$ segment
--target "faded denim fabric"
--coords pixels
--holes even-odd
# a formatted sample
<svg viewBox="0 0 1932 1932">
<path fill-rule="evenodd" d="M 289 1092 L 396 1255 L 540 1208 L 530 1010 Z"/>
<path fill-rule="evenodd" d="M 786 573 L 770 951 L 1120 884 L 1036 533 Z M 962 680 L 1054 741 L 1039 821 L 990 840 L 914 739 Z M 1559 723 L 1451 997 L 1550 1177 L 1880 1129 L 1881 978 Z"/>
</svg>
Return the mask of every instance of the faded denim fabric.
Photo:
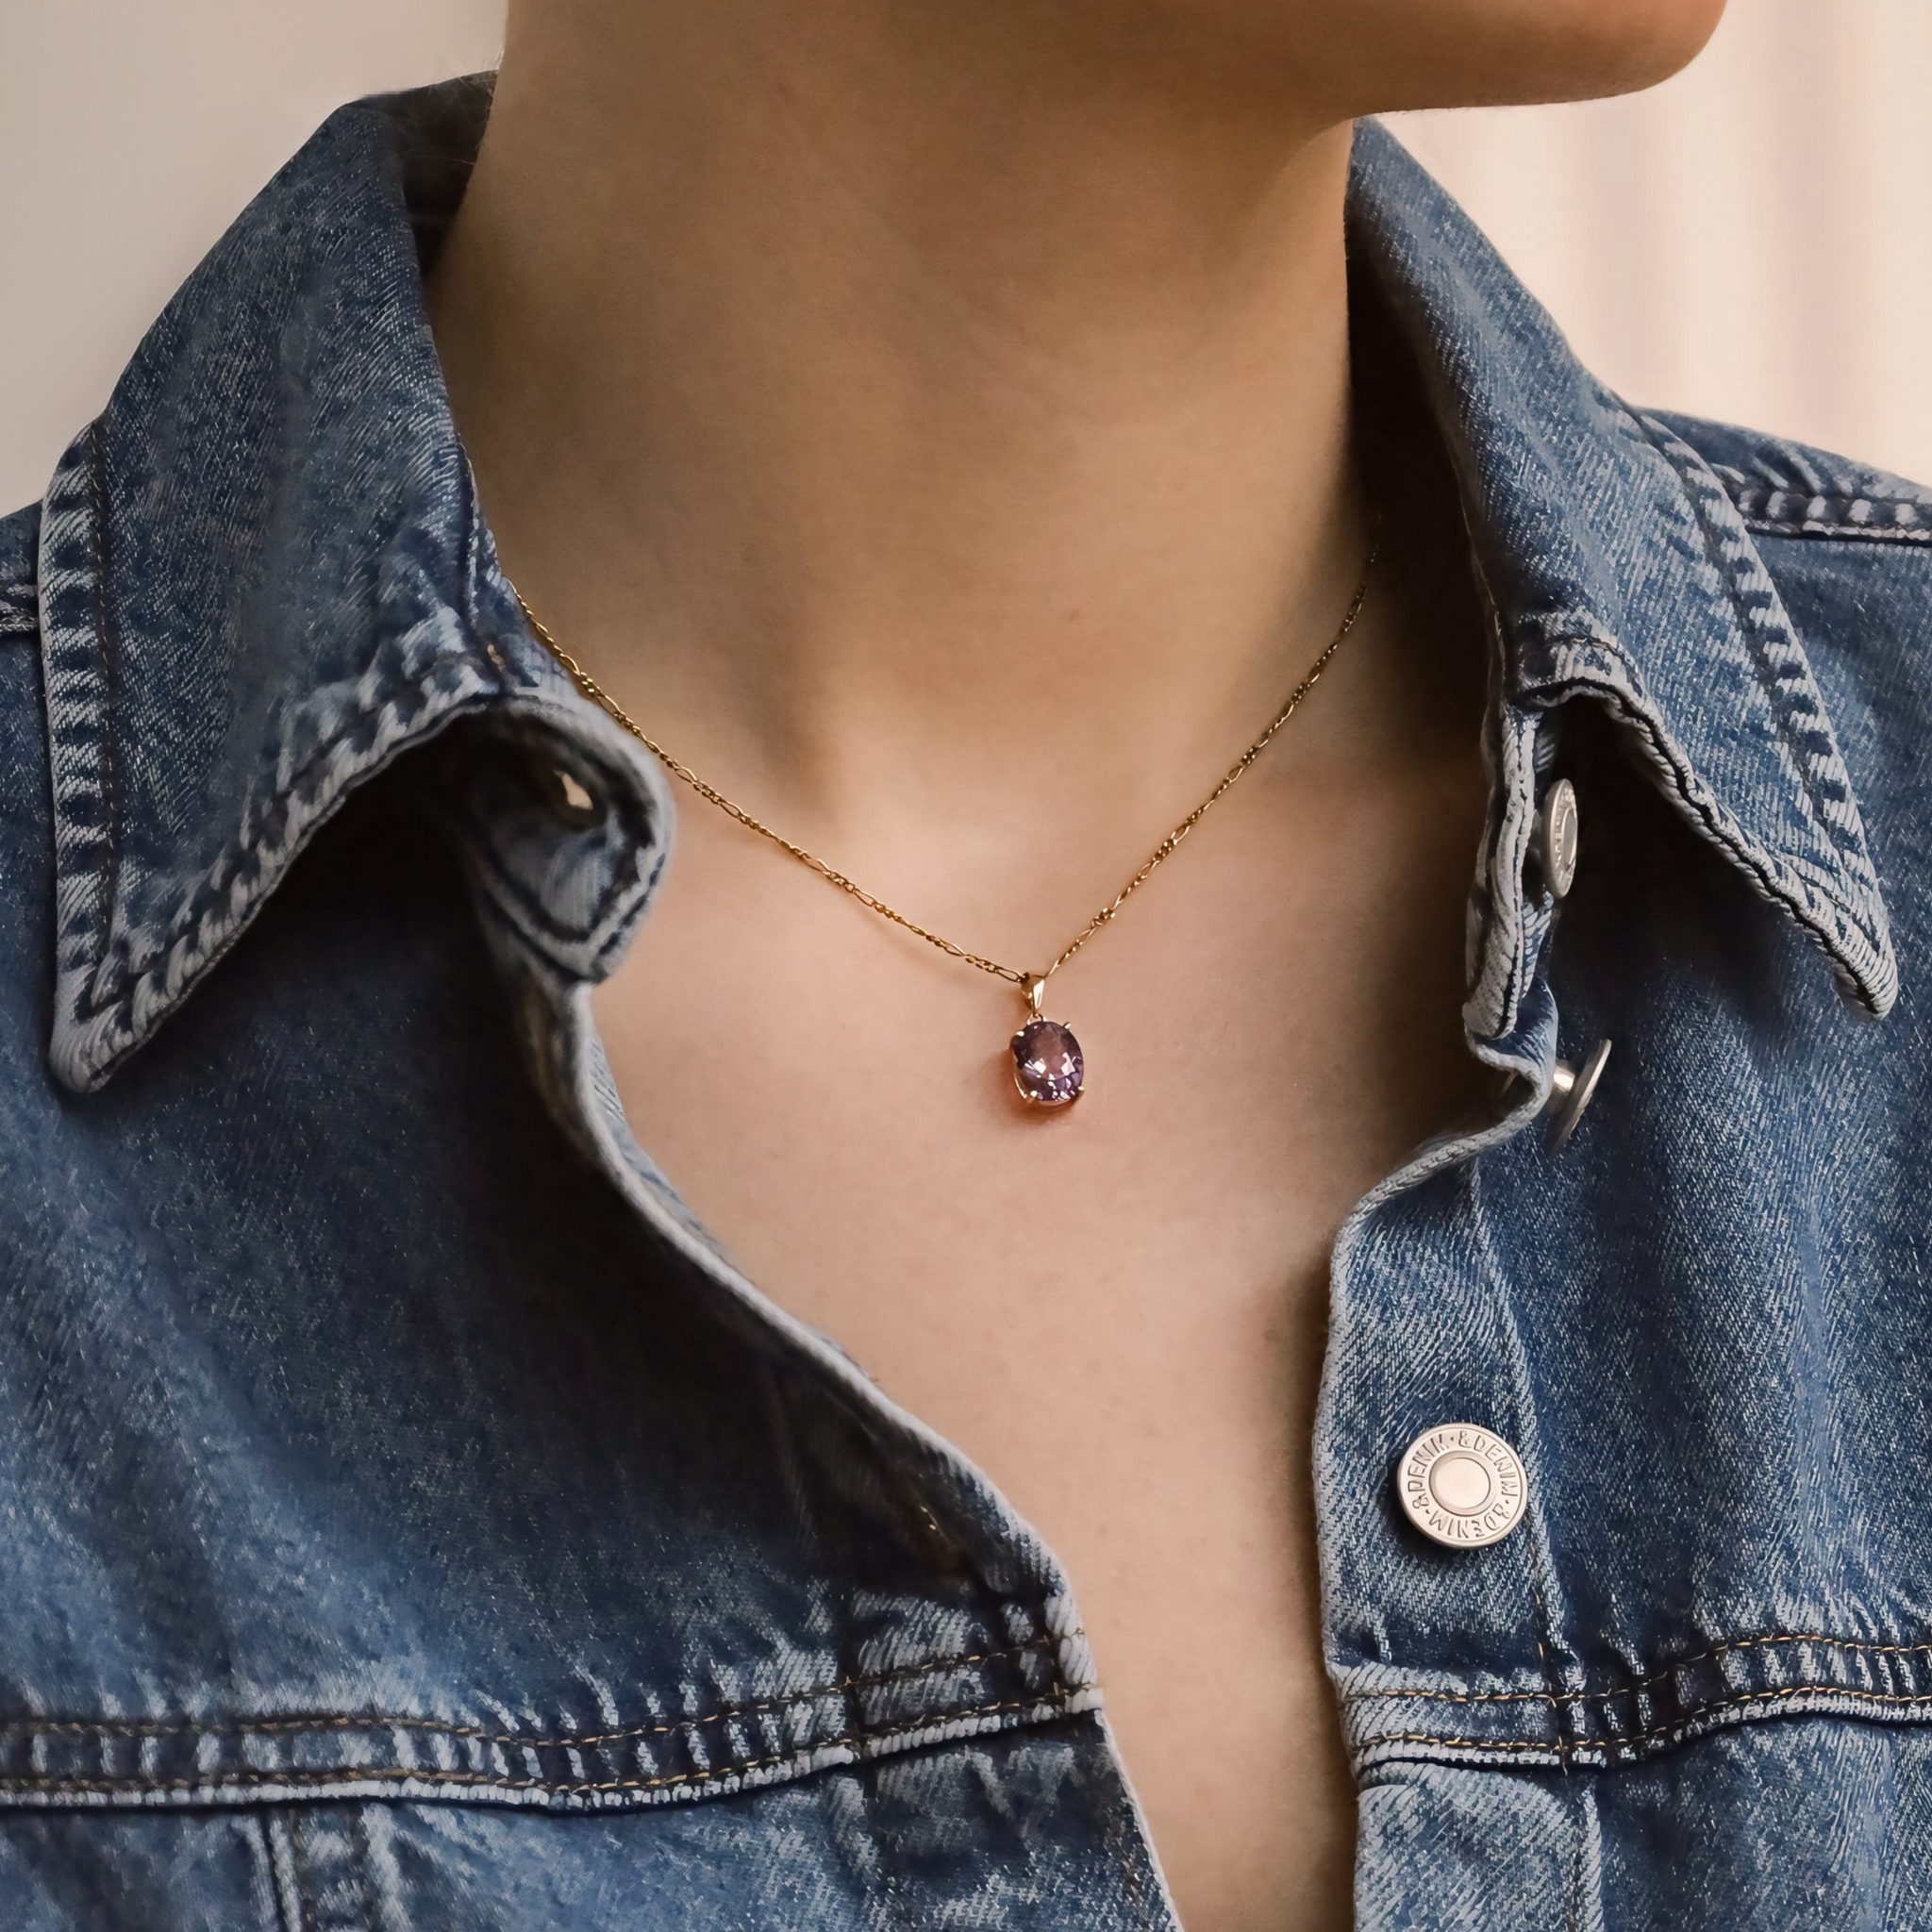
<svg viewBox="0 0 1932 1932">
<path fill-rule="evenodd" d="M 0 1914 L 8 1931 L 609 1927 L 1170 1928 L 1173 1909 L 1107 1730 L 1091 1656 L 1057 1561 L 977 1472 L 741 1275 L 629 1137 L 590 1019 L 589 991 L 637 938 L 674 837 L 666 779 L 527 636 L 477 511 L 424 316 L 419 268 L 458 198 L 489 96 L 475 81 L 341 109 L 254 203 L 172 303 L 37 505 L 0 524 Z M 1634 411 L 1591 378 L 1478 235 L 1383 130 L 1360 128 L 1349 209 L 1356 277 L 1407 358 L 1424 437 L 1453 473 L 1491 628 L 1491 813 L 1472 880 L 1467 1026 L 1473 1051 L 1518 1076 L 1493 1124 L 1430 1144 L 1358 1206 L 1340 1236 L 1316 1455 L 1327 1651 L 1361 1788 L 1358 1919 L 1372 1932 L 1913 1928 L 1932 1923 L 1932 1069 L 1922 967 L 1932 920 L 1932 495 L 1849 461 L 1737 430 Z M 1507 1437 L 1528 1474 L 1524 1522 L 1489 1548 L 1439 1549 L 1403 1520 L 1392 1465 L 1422 1428 L 1460 1420 Z M 1582 796 L 1582 873 L 1559 913 L 1529 858 L 1535 809 L 1557 774 Z M 1536 1119 L 1554 1072 L 1607 1034 L 1617 1048 L 1593 1106 L 1559 1158 Z M 1210 1726 L 1243 1677 L 1205 1601 L 1196 1638 L 1172 1659 Z"/>
</svg>

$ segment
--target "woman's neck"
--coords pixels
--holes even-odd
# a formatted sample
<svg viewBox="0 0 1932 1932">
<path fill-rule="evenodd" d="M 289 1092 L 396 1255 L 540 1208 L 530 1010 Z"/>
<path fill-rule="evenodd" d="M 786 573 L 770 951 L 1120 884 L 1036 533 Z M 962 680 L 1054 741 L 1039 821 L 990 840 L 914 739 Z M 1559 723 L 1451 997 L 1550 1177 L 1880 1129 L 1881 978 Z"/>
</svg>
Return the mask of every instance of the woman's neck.
<svg viewBox="0 0 1932 1932">
<path fill-rule="evenodd" d="M 453 404 L 508 570 L 579 656 L 691 762 L 823 833 L 893 808 L 953 815 L 994 785 L 1043 814 L 1170 803 L 1238 751 L 1324 641 L 1346 601 L 1364 542 L 1349 466 L 1347 325 L 1341 221 L 1349 130 L 1247 98 L 1228 75 L 1182 72 L 1177 49 L 1052 40 L 1071 8 L 913 8 L 853 0 L 799 9 L 748 0 L 600 1 L 515 12 L 487 140 L 430 293 Z"/>
</svg>

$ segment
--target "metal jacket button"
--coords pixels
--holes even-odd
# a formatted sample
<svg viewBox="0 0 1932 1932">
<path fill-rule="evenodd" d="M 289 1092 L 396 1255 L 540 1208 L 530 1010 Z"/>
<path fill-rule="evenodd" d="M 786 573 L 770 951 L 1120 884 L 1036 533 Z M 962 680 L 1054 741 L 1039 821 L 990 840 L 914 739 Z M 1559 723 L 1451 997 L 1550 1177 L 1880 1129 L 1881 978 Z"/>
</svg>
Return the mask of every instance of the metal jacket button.
<svg viewBox="0 0 1932 1932">
<path fill-rule="evenodd" d="M 1507 1535 L 1520 1521 L 1527 1493 L 1522 1462 L 1511 1446 L 1492 1431 L 1469 1424 L 1448 1424 L 1424 1431 L 1407 1448 L 1396 1468 L 1397 1488 L 1404 1512 L 1428 1538 L 1450 1547 L 1469 1547 L 1491 1544 Z"/>
<path fill-rule="evenodd" d="M 1558 1059 L 1554 1065 L 1550 1096 L 1544 1109 L 1549 1122 L 1550 1148 L 1552 1153 L 1561 1150 L 1591 1103 L 1610 1053 L 1610 1039 L 1601 1039 L 1579 1069 Z"/>
<path fill-rule="evenodd" d="M 1554 897 L 1559 900 L 1568 894 L 1575 879 L 1578 846 L 1578 811 L 1575 789 L 1569 779 L 1560 777 L 1551 785 L 1537 814 L 1534 831 L 1534 851 L 1543 883 Z"/>
</svg>

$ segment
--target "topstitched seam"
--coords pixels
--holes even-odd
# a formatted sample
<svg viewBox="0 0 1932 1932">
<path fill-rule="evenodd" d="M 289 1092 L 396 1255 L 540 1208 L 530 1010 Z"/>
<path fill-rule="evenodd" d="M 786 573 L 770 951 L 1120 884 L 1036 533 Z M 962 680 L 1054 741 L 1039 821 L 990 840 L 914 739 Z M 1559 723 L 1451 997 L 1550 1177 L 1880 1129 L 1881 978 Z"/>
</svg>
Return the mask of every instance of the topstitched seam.
<svg viewBox="0 0 1932 1932">
<path fill-rule="evenodd" d="M 1557 1668 L 1552 1666 L 1548 1649 L 1560 1649 L 1560 1635 L 1551 1620 L 1541 1580 L 1540 1562 L 1547 1555 L 1538 1533 L 1535 1508 L 1526 1509 L 1529 1546 L 1528 1579 L 1538 1620 L 1536 1641 L 1539 1663 L 1552 1707 L 1561 1767 L 1566 1775 L 1570 1769 L 1568 1727 L 1562 1697 L 1566 1687 Z M 1506 1277 L 1491 1234 L 1480 1189 L 1480 1165 L 1471 1162 L 1466 1180 L 1473 1229 L 1494 1293 L 1507 1302 Z M 1518 1407 L 1518 1436 L 1530 1420 Z"/>
<path fill-rule="evenodd" d="M 541 1790 L 559 1796 L 586 1795 L 699 1785 L 797 1761 L 812 1751 L 882 1744 L 919 1737 L 941 1725 L 968 1719 L 1024 1710 L 1051 1709 L 1065 1717 L 1070 1695 L 1067 1686 L 1058 1684 L 1033 1696 L 939 1711 L 905 1726 L 847 1732 L 818 1744 L 753 1760 L 735 1761 L 700 1771 L 642 1778 L 561 1784 L 542 1779 L 510 1779 L 486 1773 L 468 1773 L 394 1765 L 205 1774 L 195 1778 L 55 1779 L 25 1776 L 0 1777 L 0 1790 L 23 1793 L 127 1794 L 237 1789 L 326 1786 L 347 1782 L 428 1783 L 510 1791 Z"/>
<path fill-rule="evenodd" d="M 1814 1696 L 1838 1697 L 1864 1703 L 1890 1706 L 1932 1705 L 1932 1694 L 1904 1694 L 1860 1691 L 1829 1685 L 1805 1685 L 1743 1694 L 1711 1703 L 1685 1715 L 1641 1731 L 1610 1734 L 1584 1748 L 1610 1751 L 1625 1750 L 1684 1731 L 1707 1718 L 1750 1704 Z M 1357 1752 L 1381 1744 L 1409 1742 L 1474 1749 L 1557 1751 L 1557 1745 L 1550 1739 L 1485 1739 L 1412 1732 L 1373 1735 L 1359 1741 Z"/>
<path fill-rule="evenodd" d="M 605 884 L 589 914 L 579 922 L 562 921 L 504 863 L 487 831 L 476 846 L 496 885 L 516 910 L 541 937 L 559 942 L 580 944 L 608 922 L 612 908 L 621 898 L 638 888 L 636 857 L 639 850 L 658 848 L 662 841 L 626 826 L 632 845 L 629 869 L 618 868 Z M 657 876 L 655 870 L 642 886 L 646 891 Z"/>
<path fill-rule="evenodd" d="M 264 1874 L 275 1902 L 275 1919 L 278 1932 L 302 1932 L 302 1928 L 289 1917 L 287 1890 L 282 1882 L 282 1861 L 277 1855 L 277 1838 L 271 1826 L 269 1810 L 264 1807 L 256 1809 L 253 1815 L 261 1847 Z"/>
<path fill-rule="evenodd" d="M 759 1702 L 723 1706 L 717 1712 L 596 1734 L 502 1732 L 419 1717 L 371 1713 L 203 1723 L 194 1719 L 72 1720 L 0 1719 L 0 1730 L 36 1736 L 268 1735 L 304 1731 L 403 1729 L 517 1748 L 575 1748 L 630 1740 L 758 1715 L 847 1692 L 1017 1657 L 1056 1644 L 1059 1639 L 1044 1634 L 1021 1643 L 991 1652 L 943 1657 L 919 1664 L 840 1680 Z"/>
<path fill-rule="evenodd" d="M 102 994 L 89 993 L 78 1005 L 79 1017 L 89 1021 L 118 1008 L 131 1007 L 140 986 L 165 966 L 172 944 L 196 921 L 206 901 L 227 896 L 215 882 L 253 857 L 271 821 L 266 812 L 256 815 L 254 832 L 233 842 L 206 872 L 192 895 L 186 909 L 175 919 L 144 963 L 137 967 L 123 961 L 124 979 L 115 991 Z M 432 679 L 448 672 L 449 659 L 441 659 L 415 678 L 399 681 L 369 703 L 358 707 L 340 729 L 319 743 L 285 783 L 275 788 L 271 802 L 279 806 L 297 793 L 316 768 L 330 758 L 361 721 L 394 708 L 405 696 L 422 696 Z M 108 838 L 109 865 L 116 863 L 118 853 L 118 809 L 108 819 L 115 829 Z M 109 964 L 104 929 L 100 973 Z M 104 734 L 104 764 L 111 764 Z M 110 876 L 108 902 L 111 908 L 114 894 Z"/>
<path fill-rule="evenodd" d="M 370 1874 L 367 1821 L 364 1807 L 358 1807 L 349 1811 L 345 1823 L 345 1834 L 356 1872 L 361 1913 L 366 1932 L 378 1932 L 378 1916 Z"/>
<path fill-rule="evenodd" d="M 1757 848 L 1740 827 L 1735 838 L 1724 828 L 1713 800 L 1693 797 L 1690 786 L 1700 776 L 1696 766 L 1674 756 L 1673 740 L 1657 724 L 1635 691 L 1625 691 L 1593 672 L 1580 672 L 1551 683 L 1539 692 L 1540 703 L 1554 707 L 1580 693 L 1595 700 L 1638 732 L 1655 754 L 1660 775 L 1708 833 L 1710 840 L 1734 855 L 1760 895 L 1789 908 L 1803 925 L 1828 948 L 1840 935 L 1824 926 L 1809 907 L 1780 886 L 1762 856 L 1765 851 L 1798 873 L 1800 858 L 1780 846 Z M 1564 649 L 1592 652 L 1607 658 L 1641 685 L 1641 674 L 1626 653 L 1612 641 L 1585 635 L 1564 635 L 1540 641 L 1546 654 Z M 1834 898 L 1830 903 L 1842 916 L 1846 926 L 1878 952 L 1874 935 L 1851 910 Z M 1820 889 L 1802 879 L 1810 897 Z"/>
<path fill-rule="evenodd" d="M 1790 521 L 1740 509 L 1740 519 L 1755 533 L 1792 538 L 1849 539 L 1878 543 L 1932 544 L 1932 525 L 1874 525 L 1844 521 L 1807 518 Z"/>
<path fill-rule="evenodd" d="M 1804 793 L 1814 824 L 1840 855 L 1858 855 L 1857 841 L 1828 815 L 1815 784 L 1811 755 L 1797 741 L 1797 725 L 1781 678 L 1769 659 L 1752 610 L 1746 604 L 1740 579 L 1698 498 L 1693 473 L 1657 434 L 1649 422 L 1633 416 L 1631 420 L 1675 475 L 1692 514 L 1707 562 L 1718 574 L 1734 614 L 1755 676 Z M 1736 508 L 1722 482 L 1695 451 L 1666 431 L 1669 440 L 1687 451 L 1736 513 Z"/>
<path fill-rule="evenodd" d="M 1824 922 L 1812 903 L 1818 888 L 1800 892 L 1781 887 L 1758 849 L 1740 829 L 1735 837 L 1721 824 L 1713 801 L 1692 796 L 1687 782 L 1696 775 L 1694 768 L 1679 761 L 1669 740 L 1636 703 L 1621 691 L 1588 679 L 1578 679 L 1576 685 L 1620 717 L 1650 746 L 1674 792 L 1707 829 L 1711 840 L 1732 854 L 1766 899 L 1787 908 L 1798 924 L 1836 956 L 1838 947 L 1845 943 L 1844 932 Z M 1875 958 L 1882 960 L 1885 948 L 1848 906 L 1835 898 L 1829 901 L 1846 927 L 1861 941 Z M 1791 856 L 1780 851 L 1775 856 L 1794 866 Z"/>
<path fill-rule="evenodd" d="M 1549 1690 L 1544 1693 L 1551 1707 L 1561 1767 L 1566 1775 L 1570 1770 L 1571 1740 L 1559 1679 L 1550 1663 L 1543 1640 L 1543 1633 L 1547 1632 L 1554 1644 L 1557 1634 L 1551 1624 L 1537 1569 L 1538 1545 L 1534 1540 L 1534 1523 L 1528 1525 L 1531 1535 L 1530 1586 L 1541 1627 L 1536 1640 L 1539 1663 Z"/>
<path fill-rule="evenodd" d="M 1663 1681 L 1694 1665 L 1738 1652 L 1778 1644 L 1810 1645 L 1866 1655 L 1915 1655 L 1932 1657 L 1932 1642 L 1880 1644 L 1804 1633 L 1773 1633 L 1722 1643 L 1661 1666 L 1621 1686 L 1596 1690 L 1566 1693 L 1568 1700 L 1591 1702 L 1631 1694 Z M 1526 1702 L 1559 1702 L 1546 1691 L 1461 1693 L 1424 1690 L 1382 1689 L 1343 1692 L 1344 1703 L 1392 1698 L 1410 1698 L 1463 1704 Z"/>
<path fill-rule="evenodd" d="M 113 641 L 108 624 L 107 531 L 104 490 L 100 475 L 101 455 L 98 419 L 88 426 L 85 469 L 92 511 L 93 591 L 95 642 L 100 667 L 102 722 L 96 732 L 106 849 L 97 874 L 102 893 L 98 936 L 99 955 L 86 988 L 76 1000 L 84 1017 L 92 1019 L 99 1010 L 92 993 L 106 966 L 118 891 L 121 804 L 112 724 L 117 706 L 118 680 Z"/>
<path fill-rule="evenodd" d="M 303 1840 L 301 1812 L 297 1808 L 290 1813 L 290 1829 L 291 1852 L 291 1865 L 301 1919 L 301 1932 L 317 1932 L 315 1905 L 308 1881 L 308 1860 Z"/>
<path fill-rule="evenodd" d="M 648 805 L 636 808 L 621 798 L 611 797 L 610 808 L 631 848 L 626 866 L 620 866 L 599 891 L 594 906 L 581 921 L 565 921 L 550 909 L 537 891 L 519 879 L 499 853 L 497 841 L 487 823 L 473 848 L 495 886 L 520 917 L 543 939 L 578 945 L 609 923 L 614 907 L 627 894 L 648 893 L 657 882 L 666 854 Z M 512 718 L 499 728 L 502 739 L 526 755 L 555 759 L 558 754 L 557 733 Z M 653 867 L 640 886 L 636 860 L 641 851 L 653 854 Z M 508 684 L 512 678 L 491 640 L 485 635 L 482 642 Z"/>
<path fill-rule="evenodd" d="M 1855 491 L 1808 489 L 1798 483 L 1731 480 L 1722 469 L 1713 468 L 1743 520 L 1768 530 L 1797 533 L 1832 528 L 1878 541 L 1923 542 L 1932 538 L 1932 505 L 1913 498 Z M 1907 512 L 1905 521 L 1898 520 L 1899 511 Z"/>
</svg>

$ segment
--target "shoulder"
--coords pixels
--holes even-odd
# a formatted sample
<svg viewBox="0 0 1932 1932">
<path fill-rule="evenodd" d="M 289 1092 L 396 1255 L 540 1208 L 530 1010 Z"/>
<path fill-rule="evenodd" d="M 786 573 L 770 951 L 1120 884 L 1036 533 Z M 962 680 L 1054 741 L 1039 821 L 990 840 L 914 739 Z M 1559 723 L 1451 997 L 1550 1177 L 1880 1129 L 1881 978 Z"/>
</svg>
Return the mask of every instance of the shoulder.
<svg viewBox="0 0 1932 1932">
<path fill-rule="evenodd" d="M 1932 488 L 1843 456 L 1749 428 L 1675 414 L 1650 412 L 1640 418 L 1652 436 L 1694 458 L 1711 488 L 1723 490 L 1747 541 L 1828 695 L 1835 690 L 1852 703 L 1922 690 L 1932 703 Z M 1733 573 L 1734 594 L 1749 595 L 1750 575 Z"/>
<path fill-rule="evenodd" d="M 1806 542 L 1842 541 L 1874 545 L 1874 560 L 1881 569 L 1895 565 L 1898 553 L 1932 553 L 1932 489 L 1843 456 L 1745 427 L 1668 412 L 1650 412 L 1646 418 L 1693 449 L 1722 483 L 1746 526 L 1759 539 Z"/>
<path fill-rule="evenodd" d="M 1822 679 L 1860 668 L 1867 676 L 1932 683 L 1932 488 L 1846 457 L 1749 428 L 1675 414 L 1651 412 L 1641 418 L 1655 438 L 1686 446 L 1728 500 Z"/>
</svg>

